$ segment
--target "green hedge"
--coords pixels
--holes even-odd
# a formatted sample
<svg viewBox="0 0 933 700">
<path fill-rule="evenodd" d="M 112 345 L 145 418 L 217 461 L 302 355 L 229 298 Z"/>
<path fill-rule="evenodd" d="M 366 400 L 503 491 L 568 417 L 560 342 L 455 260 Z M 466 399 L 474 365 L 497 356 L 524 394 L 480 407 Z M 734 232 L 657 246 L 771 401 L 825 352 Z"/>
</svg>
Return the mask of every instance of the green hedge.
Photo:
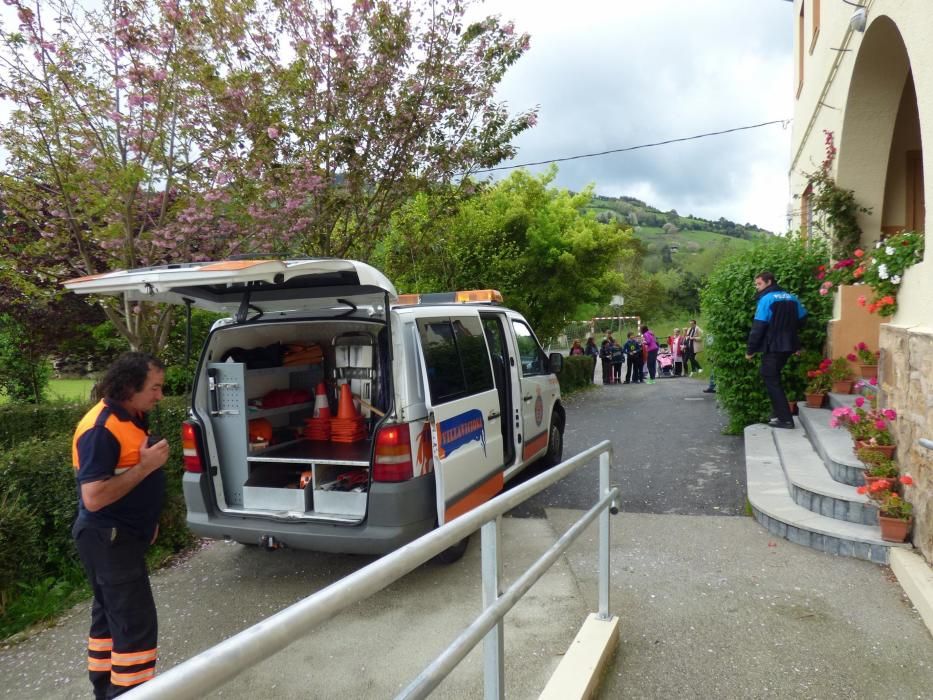
<svg viewBox="0 0 933 700">
<path fill-rule="evenodd" d="M 767 270 L 773 272 L 780 287 L 798 296 L 809 314 L 800 335 L 803 353 L 790 359 L 782 374 L 782 381 L 789 400 L 800 399 L 806 382 L 805 371 L 818 363 L 826 339 L 827 325 L 832 310 L 832 295 L 819 295 L 819 285 L 814 276 L 818 266 L 824 263 L 828 255 L 825 247 L 818 242 L 806 242 L 794 237 L 779 237 L 760 244 L 720 263 L 711 274 L 702 294 L 703 315 L 706 319 L 706 334 L 712 334 L 714 342 L 707 345 L 707 356 L 714 369 L 718 401 L 728 413 L 730 422 L 727 432 L 737 435 L 749 424 L 767 420 L 772 409 L 759 374 L 760 354 L 752 361 L 745 360 L 746 344 L 754 314 L 754 275 Z"/>
<path fill-rule="evenodd" d="M 0 552 L 28 552 L 29 566 L 24 568 L 21 557 L 0 555 L 0 633 L 9 633 L 38 620 L 21 610 L 35 610 L 35 606 L 16 605 L 18 597 L 48 593 L 39 589 L 61 585 L 61 581 L 74 581 L 80 587 L 80 565 L 69 533 L 77 511 L 77 491 L 71 459 L 72 430 L 89 406 L 12 406 L 4 408 L 0 422 L 8 429 L 7 420 L 17 428 L 5 430 L 4 438 L 11 446 L 0 452 Z M 157 564 L 171 554 L 185 548 L 193 539 L 186 526 L 181 484 L 182 476 L 181 423 L 186 416 L 186 401 L 182 398 L 166 398 L 153 413 L 150 422 L 151 431 L 169 439 L 171 456 L 165 467 L 167 478 L 166 504 L 161 517 L 159 539 L 150 552 L 150 564 Z M 41 427 L 32 429 L 32 439 L 26 439 L 24 426 L 41 415 Z M 65 604 L 70 601 L 67 591 L 57 596 Z M 59 611 L 47 610 L 38 614 L 42 617 Z"/>
<path fill-rule="evenodd" d="M 45 437 L 61 433 L 72 434 L 77 423 L 88 409 L 86 404 L 8 404 L 0 406 L 0 451 L 41 436 Z"/>
<path fill-rule="evenodd" d="M 594 367 L 594 358 L 587 356 L 577 356 L 569 356 L 564 358 L 562 371 L 557 375 L 559 382 L 562 394 L 568 394 L 576 390 L 592 384 L 592 380 Z"/>
</svg>

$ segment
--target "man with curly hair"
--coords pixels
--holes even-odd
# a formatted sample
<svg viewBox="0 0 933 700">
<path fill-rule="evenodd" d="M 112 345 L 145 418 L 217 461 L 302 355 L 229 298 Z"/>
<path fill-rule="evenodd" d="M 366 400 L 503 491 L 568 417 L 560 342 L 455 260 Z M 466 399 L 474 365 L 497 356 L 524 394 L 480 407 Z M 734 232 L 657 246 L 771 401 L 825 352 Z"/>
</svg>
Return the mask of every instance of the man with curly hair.
<svg viewBox="0 0 933 700">
<path fill-rule="evenodd" d="M 164 365 L 150 353 L 130 352 L 120 355 L 98 383 L 94 393 L 101 399 L 80 421 L 73 437 L 72 454 L 78 489 L 78 514 L 72 533 L 94 595 L 88 646 L 88 670 L 96 699 L 113 698 L 154 677 L 157 649 L 157 617 L 145 560 L 146 551 L 156 538 L 165 492 L 164 466 L 169 454 L 168 442 L 149 435 L 147 415 L 163 397 Z"/>
</svg>

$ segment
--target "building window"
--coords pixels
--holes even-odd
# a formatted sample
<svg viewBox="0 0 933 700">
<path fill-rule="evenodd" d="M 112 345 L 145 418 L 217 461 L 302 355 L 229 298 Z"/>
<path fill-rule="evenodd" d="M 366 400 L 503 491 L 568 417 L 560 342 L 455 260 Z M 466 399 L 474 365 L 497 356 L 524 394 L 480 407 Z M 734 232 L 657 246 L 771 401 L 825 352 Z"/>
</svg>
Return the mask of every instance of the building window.
<svg viewBox="0 0 933 700">
<path fill-rule="evenodd" d="M 812 18 L 812 31 L 809 52 L 812 54 L 815 48 L 819 33 L 820 25 L 820 0 L 812 0 L 811 10 Z"/>
<path fill-rule="evenodd" d="M 811 205 L 812 189 L 812 185 L 808 185 L 801 196 L 800 221 L 800 231 L 802 239 L 809 239 L 812 229 L 812 209 Z"/>
<path fill-rule="evenodd" d="M 804 57 L 805 51 L 804 47 L 805 37 L 805 3 L 802 2 L 798 19 L 798 34 L 797 38 L 798 48 L 798 54 L 797 58 L 798 62 L 797 85 L 796 96 L 799 98 L 802 89 L 804 77 Z"/>
</svg>

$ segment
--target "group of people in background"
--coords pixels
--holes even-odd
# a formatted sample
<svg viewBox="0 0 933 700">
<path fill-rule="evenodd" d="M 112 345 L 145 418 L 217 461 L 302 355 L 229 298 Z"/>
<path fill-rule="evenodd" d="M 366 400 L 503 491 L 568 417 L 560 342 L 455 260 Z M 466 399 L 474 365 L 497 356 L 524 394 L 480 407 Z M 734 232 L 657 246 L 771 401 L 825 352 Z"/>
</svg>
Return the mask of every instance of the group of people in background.
<svg viewBox="0 0 933 700">
<path fill-rule="evenodd" d="M 598 347 L 592 336 L 588 337 L 584 346 L 579 339 L 574 340 L 569 354 L 594 357 L 593 381 L 597 364 L 601 364 L 603 384 L 655 383 L 657 377 L 659 351 L 673 360 L 673 376 L 692 376 L 703 371 L 697 359 L 703 334 L 694 319 L 683 330 L 675 328 L 665 347 L 660 346 L 654 333 L 644 324 L 637 333 L 629 332 L 624 342 L 618 342 L 609 331 Z"/>
<path fill-rule="evenodd" d="M 703 369 L 697 360 L 697 353 L 699 352 L 702 339 L 702 330 L 698 327 L 695 319 L 691 319 L 686 329 L 674 328 L 672 335 L 668 337 L 668 346 L 673 362 L 673 376 L 692 376 L 696 373 L 702 373 Z"/>
</svg>

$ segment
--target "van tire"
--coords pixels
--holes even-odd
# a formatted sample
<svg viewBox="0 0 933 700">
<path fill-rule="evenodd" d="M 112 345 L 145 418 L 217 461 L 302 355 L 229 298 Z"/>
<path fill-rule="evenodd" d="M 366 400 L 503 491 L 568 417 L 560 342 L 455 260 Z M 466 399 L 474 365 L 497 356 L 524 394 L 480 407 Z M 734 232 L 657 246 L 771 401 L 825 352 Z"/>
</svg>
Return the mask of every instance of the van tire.
<svg viewBox="0 0 933 700">
<path fill-rule="evenodd" d="M 469 542 L 469 535 L 455 544 L 436 555 L 432 560 L 435 563 L 445 565 L 453 564 L 461 559 L 464 555 L 467 549 Z"/>
<path fill-rule="evenodd" d="M 563 427 L 557 414 L 552 414 L 548 436 L 548 446 L 547 451 L 540 461 L 542 466 L 546 468 L 550 468 L 557 465 L 562 461 L 563 447 Z"/>
</svg>

